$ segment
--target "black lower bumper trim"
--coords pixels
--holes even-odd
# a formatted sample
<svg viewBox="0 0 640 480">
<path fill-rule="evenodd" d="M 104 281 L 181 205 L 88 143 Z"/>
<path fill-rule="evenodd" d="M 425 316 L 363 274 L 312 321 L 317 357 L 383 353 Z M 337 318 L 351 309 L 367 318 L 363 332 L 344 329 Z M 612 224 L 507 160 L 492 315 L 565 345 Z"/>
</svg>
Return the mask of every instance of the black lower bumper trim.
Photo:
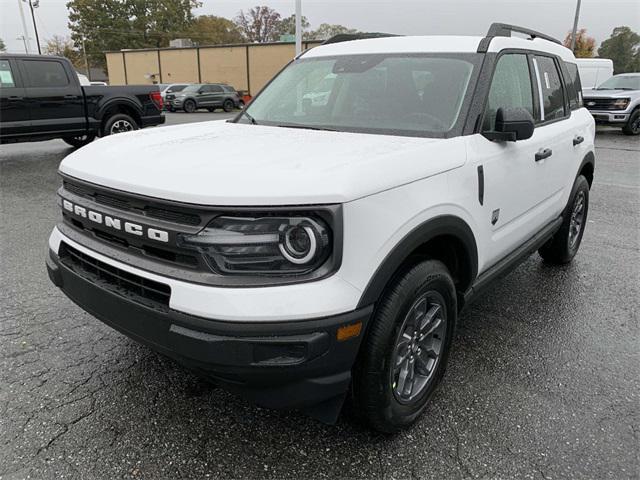
<svg viewBox="0 0 640 480">
<path fill-rule="evenodd" d="M 344 341 L 337 341 L 337 329 L 342 326 L 363 321 L 363 333 L 372 311 L 372 306 L 350 313 L 317 319 L 280 322 L 233 322 L 207 319 L 186 314 L 169 309 L 156 309 L 136 302 L 90 281 L 60 262 L 56 254 L 50 251 L 47 266 L 49 277 L 67 296 L 82 308 L 113 328 L 205 375 L 220 384 L 240 393 L 263 406 L 271 408 L 293 408 L 305 410 L 324 421 L 335 420 L 339 411 L 334 409 L 341 404 L 351 380 L 351 371 L 363 334 Z M 331 411 L 315 408 L 327 404 Z"/>
</svg>

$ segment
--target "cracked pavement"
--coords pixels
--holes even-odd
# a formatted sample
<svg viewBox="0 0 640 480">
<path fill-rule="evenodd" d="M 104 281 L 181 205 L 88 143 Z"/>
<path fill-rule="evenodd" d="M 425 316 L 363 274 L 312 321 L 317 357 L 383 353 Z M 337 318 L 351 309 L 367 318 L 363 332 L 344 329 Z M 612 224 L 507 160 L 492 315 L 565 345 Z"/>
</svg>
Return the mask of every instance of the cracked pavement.
<svg viewBox="0 0 640 480">
<path fill-rule="evenodd" d="M 630 479 L 640 477 L 639 443 L 640 347 L 638 312 L 640 293 L 640 141 L 606 128 L 597 137 L 597 166 L 587 229 L 580 252 L 572 265 L 562 268 L 546 267 L 535 254 L 462 314 L 447 374 L 428 409 L 413 428 L 390 438 L 367 431 L 343 413 L 337 426 L 326 426 L 296 413 L 270 411 L 256 407 L 197 378 L 178 365 L 114 331 L 74 305 L 48 281 L 44 264 L 49 232 L 60 216 L 54 194 L 58 187 L 57 164 L 71 151 L 62 141 L 0 146 L 0 479 L 47 478 L 63 479 L 282 478 L 415 478 Z M 219 114 L 169 114 L 171 123 L 223 117 Z"/>
</svg>

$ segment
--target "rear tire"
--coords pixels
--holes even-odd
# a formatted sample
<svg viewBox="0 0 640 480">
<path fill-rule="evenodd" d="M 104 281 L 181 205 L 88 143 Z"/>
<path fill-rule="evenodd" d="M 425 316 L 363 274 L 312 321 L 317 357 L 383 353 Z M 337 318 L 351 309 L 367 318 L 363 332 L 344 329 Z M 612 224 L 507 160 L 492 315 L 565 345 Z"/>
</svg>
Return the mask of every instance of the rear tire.
<svg viewBox="0 0 640 480">
<path fill-rule="evenodd" d="M 131 116 L 121 113 L 110 116 L 105 122 L 102 131 L 102 136 L 112 135 L 114 134 L 127 132 L 136 130 L 140 129 L 137 123 Z"/>
<path fill-rule="evenodd" d="M 208 107 L 207 110 L 211 113 L 215 112 L 216 108 L 214 107 Z"/>
<path fill-rule="evenodd" d="M 95 139 L 95 134 L 89 134 L 85 135 L 72 137 L 65 137 L 61 139 L 71 146 L 77 148 L 81 147 L 90 143 Z"/>
<path fill-rule="evenodd" d="M 355 367 L 352 387 L 354 410 L 373 428 L 381 432 L 394 433 L 414 423 L 426 408 L 428 402 L 444 374 L 455 328 L 457 310 L 455 286 L 448 270 L 442 262 L 435 260 L 426 260 L 411 267 L 398 277 L 380 300 L 362 345 L 360 355 Z"/>
<path fill-rule="evenodd" d="M 637 108 L 631 115 L 628 121 L 622 129 L 623 133 L 626 135 L 640 135 L 640 108 Z"/>
<path fill-rule="evenodd" d="M 186 100 L 183 105 L 183 108 L 186 113 L 191 113 L 195 112 L 196 108 L 196 103 L 192 100 Z"/>
<path fill-rule="evenodd" d="M 558 265 L 566 264 L 572 261 L 579 249 L 586 225 L 589 203 L 589 184 L 585 176 L 579 175 L 575 181 L 568 205 L 564 212 L 562 225 L 552 238 L 541 247 L 538 252 L 545 262 Z"/>
<path fill-rule="evenodd" d="M 223 110 L 228 113 L 234 110 L 235 106 L 233 100 L 228 99 L 223 102 Z"/>
</svg>

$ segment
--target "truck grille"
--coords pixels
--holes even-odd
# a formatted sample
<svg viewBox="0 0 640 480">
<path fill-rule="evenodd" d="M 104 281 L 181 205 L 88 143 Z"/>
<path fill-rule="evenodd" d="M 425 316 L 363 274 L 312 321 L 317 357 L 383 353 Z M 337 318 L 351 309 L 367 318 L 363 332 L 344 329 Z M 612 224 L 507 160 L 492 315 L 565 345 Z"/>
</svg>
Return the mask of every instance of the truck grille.
<svg viewBox="0 0 640 480">
<path fill-rule="evenodd" d="M 102 192 L 98 189 L 64 180 L 63 185 L 64 189 L 75 194 L 89 199 L 101 204 L 126 211 L 133 211 L 136 213 L 141 213 L 148 217 L 172 222 L 182 224 L 194 226 L 200 225 L 202 220 L 200 216 L 196 214 L 166 208 L 158 204 L 157 205 L 150 202 L 141 202 L 140 204 L 134 205 L 129 197 L 120 196 L 111 192 L 107 193 Z"/>
<path fill-rule="evenodd" d="M 618 107 L 614 107 L 614 102 L 618 99 L 610 98 L 584 98 L 583 103 L 588 110 L 600 111 L 617 110 L 621 109 Z"/>
<path fill-rule="evenodd" d="M 100 261 L 62 242 L 59 249 L 59 257 L 62 263 L 80 276 L 92 283 L 148 307 L 164 310 L 168 310 L 171 291 L 168 285 L 153 281 L 122 270 Z"/>
</svg>

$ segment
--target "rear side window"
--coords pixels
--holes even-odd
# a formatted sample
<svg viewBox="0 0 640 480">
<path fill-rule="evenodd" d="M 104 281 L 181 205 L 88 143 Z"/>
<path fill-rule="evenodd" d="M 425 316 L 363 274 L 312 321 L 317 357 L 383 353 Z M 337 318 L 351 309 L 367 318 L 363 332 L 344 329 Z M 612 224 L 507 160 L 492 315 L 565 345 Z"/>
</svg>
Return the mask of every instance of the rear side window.
<svg viewBox="0 0 640 480">
<path fill-rule="evenodd" d="M 69 85 L 69 80 L 62 64 L 56 61 L 32 60 L 25 60 L 23 63 L 27 73 L 29 87 L 64 87 Z"/>
<path fill-rule="evenodd" d="M 563 118 L 565 116 L 564 107 L 564 94 L 559 74 L 554 59 L 550 57 L 542 56 L 535 56 L 533 61 L 536 72 L 536 77 L 539 94 L 539 98 L 541 109 L 541 116 L 540 121 L 545 122 Z"/>
<path fill-rule="evenodd" d="M 10 64 L 8 60 L 0 60 L 0 86 L 5 88 L 16 87 L 15 82 L 12 70 Z"/>
<path fill-rule="evenodd" d="M 578 71 L 578 68 L 576 64 L 565 62 L 565 65 L 568 72 L 569 76 L 566 80 L 566 85 L 570 109 L 574 110 L 582 107 L 582 96 L 581 83 Z"/>
<path fill-rule="evenodd" d="M 519 107 L 524 108 L 533 115 L 533 99 L 531 78 L 526 54 L 506 54 L 500 57 L 496 65 L 489 93 L 483 124 L 483 131 L 491 131 L 495 129 L 496 112 L 500 108 L 512 108 Z"/>
<path fill-rule="evenodd" d="M 219 85 L 210 85 L 209 87 L 209 91 L 215 93 L 219 93 L 223 92 L 223 90 L 221 86 Z"/>
<path fill-rule="evenodd" d="M 230 93 L 235 93 L 235 89 L 233 87 L 227 86 L 223 86 L 224 91 Z"/>
</svg>

